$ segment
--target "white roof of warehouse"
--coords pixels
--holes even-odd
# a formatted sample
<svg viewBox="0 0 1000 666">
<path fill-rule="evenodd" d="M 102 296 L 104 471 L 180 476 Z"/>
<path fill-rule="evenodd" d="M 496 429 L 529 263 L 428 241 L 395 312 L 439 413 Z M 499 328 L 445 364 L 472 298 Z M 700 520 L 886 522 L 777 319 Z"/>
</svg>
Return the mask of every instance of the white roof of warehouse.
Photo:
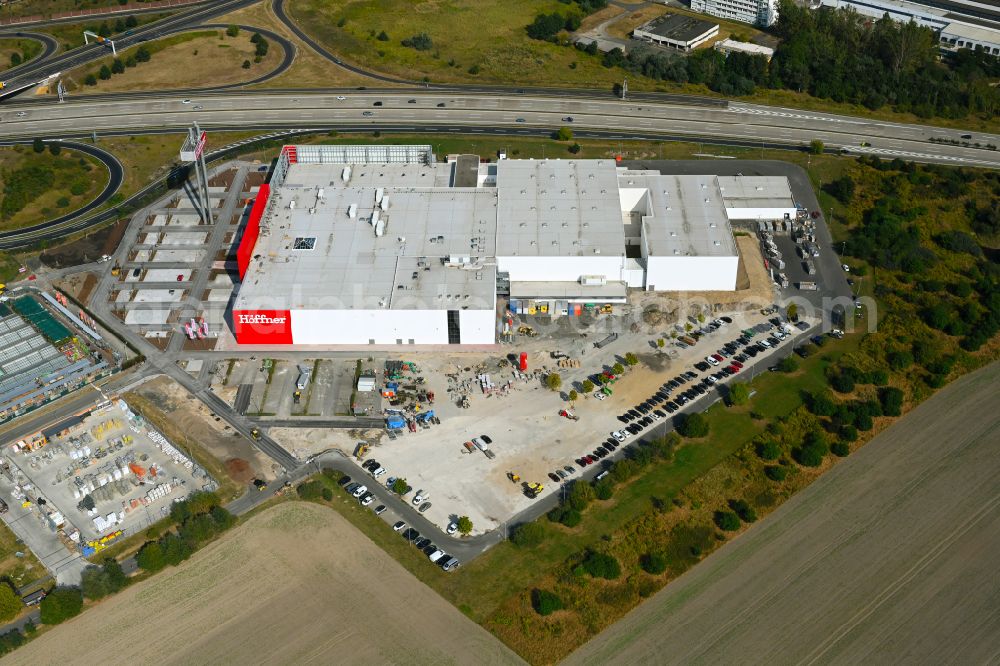
<svg viewBox="0 0 1000 666">
<path fill-rule="evenodd" d="M 625 256 L 624 235 L 621 221 L 616 166 L 614 160 L 501 160 L 497 166 L 498 215 L 497 256 L 591 256 L 598 255 Z"/>
<path fill-rule="evenodd" d="M 662 175 L 654 172 L 622 171 L 619 178 L 622 188 L 645 188 L 648 196 L 641 211 L 644 234 L 650 256 L 735 256 L 737 252 L 717 177 L 713 175 Z"/>
<path fill-rule="evenodd" d="M 344 164 L 293 164 L 282 187 L 273 190 L 251 264 L 234 308 L 268 307 L 282 309 L 454 309 L 465 303 L 494 303 L 496 268 L 475 262 L 476 257 L 494 257 L 497 201 L 495 189 L 449 188 L 449 165 L 379 164 L 351 165 L 352 173 L 347 184 L 341 179 Z M 467 257 L 470 265 L 464 268 L 445 266 L 443 257 Z M 371 221 L 376 212 L 385 224 L 383 236 L 377 236 Z M 375 202 L 377 188 L 382 188 L 388 207 L 383 211 Z M 311 239 L 312 249 L 296 249 L 296 240 Z M 355 218 L 348 216 L 350 207 L 355 206 Z"/>
<path fill-rule="evenodd" d="M 718 180 L 725 203 L 725 207 L 730 209 L 747 208 L 786 208 L 795 209 L 795 203 L 787 177 L 774 176 L 757 176 L 725 177 L 719 176 Z"/>
</svg>

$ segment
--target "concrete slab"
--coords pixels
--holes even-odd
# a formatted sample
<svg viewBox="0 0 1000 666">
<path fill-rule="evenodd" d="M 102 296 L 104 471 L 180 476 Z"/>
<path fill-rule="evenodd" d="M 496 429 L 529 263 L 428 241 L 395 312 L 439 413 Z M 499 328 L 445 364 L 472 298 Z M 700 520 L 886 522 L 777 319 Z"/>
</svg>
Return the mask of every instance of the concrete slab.
<svg viewBox="0 0 1000 666">
<path fill-rule="evenodd" d="M 167 226 L 178 227 L 192 227 L 200 225 L 200 217 L 196 214 L 178 214 L 176 213 L 169 216 Z"/>
<path fill-rule="evenodd" d="M 166 289 L 141 289 L 134 292 L 134 297 L 132 301 L 138 303 L 170 303 L 179 302 L 183 296 L 183 290 L 179 289 L 170 290 Z"/>
<path fill-rule="evenodd" d="M 126 315 L 124 323 L 130 326 L 161 325 L 166 324 L 170 313 L 170 309 L 143 309 L 141 310 L 130 310 Z"/>
<path fill-rule="evenodd" d="M 204 361 L 200 359 L 193 359 L 187 361 L 185 368 L 188 373 L 195 374 L 200 373 L 203 367 Z"/>
<path fill-rule="evenodd" d="M 164 214 L 158 214 L 154 216 L 152 224 L 156 226 L 163 226 L 167 224 L 168 216 Z"/>
<path fill-rule="evenodd" d="M 193 272 L 191 269 L 162 269 L 150 268 L 143 277 L 143 282 L 177 282 L 177 276 L 181 274 L 182 278 L 180 281 L 185 281 L 189 280 Z"/>
<path fill-rule="evenodd" d="M 197 246 L 204 245 L 208 240 L 209 234 L 206 232 L 174 231 L 168 231 L 163 234 L 162 238 L 159 242 L 160 245 L 193 245 Z"/>
<path fill-rule="evenodd" d="M 134 261 L 138 263 L 144 263 L 149 262 L 152 255 L 151 250 L 145 249 L 137 251 L 135 256 Z"/>
<path fill-rule="evenodd" d="M 211 280 L 211 286 L 216 287 L 216 286 L 231 289 L 235 283 L 229 273 L 219 273 Z"/>
<path fill-rule="evenodd" d="M 232 289 L 211 289 L 208 295 L 207 302 L 227 304 L 232 294 Z"/>
<path fill-rule="evenodd" d="M 150 232 L 148 233 L 144 233 L 139 240 L 139 244 L 148 245 L 154 245 L 158 243 L 159 236 L 159 232 Z"/>
<path fill-rule="evenodd" d="M 296 363 L 288 362 L 276 362 L 265 403 L 262 411 L 269 414 L 274 414 L 281 418 L 285 418 L 290 414 L 296 380 L 299 373 Z"/>
<path fill-rule="evenodd" d="M 123 303 L 131 301 L 134 291 L 129 289 L 124 289 L 117 292 L 116 293 L 114 300 L 115 303 Z"/>
<path fill-rule="evenodd" d="M 157 249 L 153 255 L 152 262 L 180 262 L 195 263 L 201 261 L 204 256 L 204 250 L 169 249 L 169 250 Z"/>
</svg>

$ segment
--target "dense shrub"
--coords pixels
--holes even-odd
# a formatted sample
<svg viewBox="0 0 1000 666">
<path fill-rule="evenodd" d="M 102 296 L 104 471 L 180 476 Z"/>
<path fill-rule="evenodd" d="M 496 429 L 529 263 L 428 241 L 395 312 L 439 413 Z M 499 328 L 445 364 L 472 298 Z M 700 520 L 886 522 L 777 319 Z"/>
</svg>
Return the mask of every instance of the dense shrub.
<svg viewBox="0 0 1000 666">
<path fill-rule="evenodd" d="M 833 454 L 839 457 L 846 457 L 850 452 L 850 447 L 846 442 L 842 441 L 837 441 L 830 445 L 830 449 Z"/>
<path fill-rule="evenodd" d="M 775 441 L 771 440 L 767 440 L 763 442 L 759 442 L 756 446 L 756 454 L 763 460 L 770 461 L 778 459 L 782 452 L 780 445 Z"/>
<path fill-rule="evenodd" d="M 605 501 L 611 499 L 613 492 L 612 484 L 606 479 L 605 479 L 595 485 L 595 495 L 597 499 Z"/>
<path fill-rule="evenodd" d="M 516 545 L 522 547 L 534 547 L 538 545 L 544 540 L 545 532 L 545 528 L 540 524 L 536 522 L 530 522 L 515 526 L 511 531 L 510 539 Z"/>
<path fill-rule="evenodd" d="M 764 473 L 770 480 L 781 482 L 787 477 L 788 470 L 784 467 L 779 465 L 772 465 L 764 468 Z"/>
<path fill-rule="evenodd" d="M 297 487 L 296 491 L 300 498 L 307 500 L 316 500 L 322 497 L 322 492 L 324 488 L 323 484 L 320 481 L 314 480 L 302 483 Z"/>
<path fill-rule="evenodd" d="M 409 38 L 402 40 L 402 45 L 420 51 L 430 51 L 433 47 L 433 41 L 427 33 L 420 33 Z"/>
<path fill-rule="evenodd" d="M 807 467 L 815 467 L 820 465 L 829 451 L 829 447 L 824 434 L 818 430 L 814 430 L 807 434 L 801 446 L 793 450 L 793 458 L 800 464 Z"/>
<path fill-rule="evenodd" d="M 685 414 L 680 420 L 677 429 L 680 434 L 690 438 L 698 438 L 707 436 L 709 432 L 709 423 L 706 417 L 700 413 Z"/>
<path fill-rule="evenodd" d="M 665 572 L 668 566 L 667 558 L 661 553 L 654 552 L 643 555 L 640 559 L 640 565 L 643 570 L 653 575 L 659 575 Z"/>
<path fill-rule="evenodd" d="M 795 372 L 799 367 L 799 361 L 792 356 L 787 356 L 778 362 L 777 367 L 780 372 L 787 373 Z"/>
<path fill-rule="evenodd" d="M 889 416 L 900 416 L 901 414 L 904 395 L 902 390 L 892 387 L 886 387 L 879 390 L 879 399 L 883 415 Z"/>
<path fill-rule="evenodd" d="M 50 592 L 40 603 L 40 619 L 43 624 L 53 625 L 58 624 L 77 615 L 81 612 L 83 604 L 83 596 L 79 587 L 59 586 Z"/>
<path fill-rule="evenodd" d="M 745 500 L 739 499 L 734 499 L 727 502 L 730 508 L 743 522 L 752 523 L 757 520 L 757 516 L 754 510 Z"/>
<path fill-rule="evenodd" d="M 542 616 L 547 616 L 554 612 L 560 610 L 564 607 L 561 599 L 553 592 L 537 589 L 532 589 L 531 596 L 531 600 L 532 606 L 537 613 Z"/>
<path fill-rule="evenodd" d="M 843 424 L 838 430 L 838 435 L 841 440 L 848 443 L 856 441 L 858 438 L 858 430 L 854 425 L 848 424 Z"/>
<path fill-rule="evenodd" d="M 0 622 L 8 622 L 18 615 L 24 606 L 20 597 L 7 581 L 0 581 Z"/>
<path fill-rule="evenodd" d="M 593 551 L 589 551 L 582 563 L 584 570 L 593 577 L 611 580 L 616 579 L 621 575 L 621 570 L 620 565 L 616 558 L 608 554 Z"/>
<path fill-rule="evenodd" d="M 719 510 L 714 512 L 713 517 L 713 521 L 720 530 L 727 531 L 734 531 L 739 529 L 741 522 L 736 512 Z"/>
</svg>

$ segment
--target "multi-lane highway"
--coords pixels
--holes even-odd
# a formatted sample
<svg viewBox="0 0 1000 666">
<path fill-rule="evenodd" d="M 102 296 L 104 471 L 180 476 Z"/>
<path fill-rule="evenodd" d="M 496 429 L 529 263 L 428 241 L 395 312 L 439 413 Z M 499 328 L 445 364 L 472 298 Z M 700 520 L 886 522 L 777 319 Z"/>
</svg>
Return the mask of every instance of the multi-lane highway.
<svg viewBox="0 0 1000 666">
<path fill-rule="evenodd" d="M 1000 168 L 1000 151 L 931 142 L 931 138 L 962 141 L 963 131 L 747 104 L 731 104 L 724 109 L 653 102 L 620 100 L 609 95 L 552 97 L 533 94 L 509 95 L 423 90 L 350 90 L 346 91 L 252 92 L 204 93 L 186 102 L 178 95 L 135 95 L 124 99 L 76 100 L 64 104 L 24 103 L 9 105 L 0 110 L 0 121 L 7 137 L 62 136 L 127 130 L 185 128 L 195 120 L 205 127 L 303 127 L 348 126 L 368 129 L 442 127 L 474 134 L 492 128 L 506 128 L 511 134 L 537 133 L 538 129 L 568 125 L 577 130 L 614 133 L 625 138 L 685 137 L 695 141 L 701 138 L 728 138 L 747 144 L 762 142 L 804 147 L 817 138 L 828 147 L 917 161 Z M 1000 144 L 999 135 L 979 134 L 973 140 L 982 144 Z"/>
</svg>

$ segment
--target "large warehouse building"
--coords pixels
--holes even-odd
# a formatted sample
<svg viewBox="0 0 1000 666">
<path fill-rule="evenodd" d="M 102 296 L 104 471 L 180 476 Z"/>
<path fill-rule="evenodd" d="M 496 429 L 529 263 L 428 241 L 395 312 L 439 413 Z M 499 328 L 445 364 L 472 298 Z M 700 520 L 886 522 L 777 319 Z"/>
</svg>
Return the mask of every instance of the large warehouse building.
<svg viewBox="0 0 1000 666">
<path fill-rule="evenodd" d="M 785 178 L 721 178 L 714 176 L 670 176 L 621 168 L 614 160 L 506 160 L 484 165 L 473 155 L 438 163 L 429 146 L 285 146 L 268 185 L 261 186 L 236 252 L 241 280 L 232 310 L 234 333 L 239 344 L 388 345 L 494 344 L 498 330 L 498 294 L 513 312 L 575 315 L 585 308 L 625 302 L 628 287 L 662 291 L 734 290 L 739 259 L 729 220 L 781 219 L 796 212 Z"/>
</svg>

